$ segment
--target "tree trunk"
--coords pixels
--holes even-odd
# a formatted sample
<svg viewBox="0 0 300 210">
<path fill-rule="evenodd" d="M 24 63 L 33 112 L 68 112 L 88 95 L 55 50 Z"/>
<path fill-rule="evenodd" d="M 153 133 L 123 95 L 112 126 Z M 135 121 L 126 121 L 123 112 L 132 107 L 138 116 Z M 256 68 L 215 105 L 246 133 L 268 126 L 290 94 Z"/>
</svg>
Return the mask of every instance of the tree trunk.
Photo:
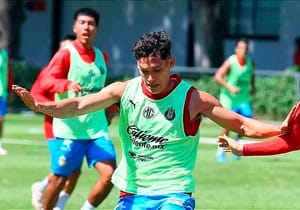
<svg viewBox="0 0 300 210">
<path fill-rule="evenodd" d="M 223 23 L 224 15 L 223 16 L 224 9 L 222 1 L 214 0 L 195 0 L 191 1 L 192 7 L 191 15 L 194 33 L 194 58 L 196 66 L 209 67 L 219 67 L 223 61 L 224 57 L 223 41 L 224 37 Z"/>
</svg>

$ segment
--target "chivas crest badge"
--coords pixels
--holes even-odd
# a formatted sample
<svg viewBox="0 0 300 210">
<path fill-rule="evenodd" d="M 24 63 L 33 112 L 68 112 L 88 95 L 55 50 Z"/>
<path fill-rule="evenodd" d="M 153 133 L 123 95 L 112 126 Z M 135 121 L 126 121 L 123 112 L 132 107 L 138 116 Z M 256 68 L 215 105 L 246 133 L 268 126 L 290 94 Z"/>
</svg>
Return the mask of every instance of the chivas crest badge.
<svg viewBox="0 0 300 210">
<path fill-rule="evenodd" d="M 164 114 L 165 118 L 170 121 L 174 119 L 176 115 L 175 110 L 173 107 L 169 107 Z"/>
</svg>

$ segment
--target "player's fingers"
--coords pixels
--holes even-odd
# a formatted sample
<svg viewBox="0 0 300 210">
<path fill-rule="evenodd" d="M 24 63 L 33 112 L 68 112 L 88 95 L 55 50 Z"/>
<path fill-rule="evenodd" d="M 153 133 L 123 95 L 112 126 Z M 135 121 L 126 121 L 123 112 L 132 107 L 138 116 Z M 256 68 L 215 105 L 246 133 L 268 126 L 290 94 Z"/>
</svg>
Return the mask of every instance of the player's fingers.
<svg viewBox="0 0 300 210">
<path fill-rule="evenodd" d="M 284 134 L 288 133 L 290 129 L 288 129 L 292 126 L 293 122 L 292 122 L 295 117 L 294 116 L 296 113 L 296 106 L 294 105 L 285 119 L 282 123 L 280 127 L 281 129 L 281 133 Z"/>
<path fill-rule="evenodd" d="M 229 147 L 224 147 L 224 152 L 232 152 L 231 148 Z"/>
<path fill-rule="evenodd" d="M 219 136 L 217 140 L 218 145 L 221 147 L 228 147 L 228 142 L 222 137 L 224 136 Z"/>
</svg>

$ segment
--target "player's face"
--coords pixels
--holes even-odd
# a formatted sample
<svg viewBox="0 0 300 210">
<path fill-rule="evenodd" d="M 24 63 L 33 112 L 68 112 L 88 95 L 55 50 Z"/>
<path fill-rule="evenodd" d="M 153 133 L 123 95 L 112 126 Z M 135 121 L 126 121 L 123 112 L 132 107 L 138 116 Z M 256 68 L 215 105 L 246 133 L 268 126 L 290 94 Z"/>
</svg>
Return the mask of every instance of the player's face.
<svg viewBox="0 0 300 210">
<path fill-rule="evenodd" d="M 156 56 L 151 56 L 142 58 L 137 61 L 137 65 L 140 74 L 145 83 L 145 85 L 149 92 L 153 94 L 158 94 L 163 93 L 169 90 L 170 86 L 170 71 L 173 66 L 174 66 L 175 62 L 175 58 L 172 56 L 166 59 L 161 59 L 160 55 Z"/>
<path fill-rule="evenodd" d="M 235 50 L 235 54 L 240 58 L 245 58 L 248 52 L 248 47 L 247 43 L 243 42 L 244 41 L 239 41 L 236 46 Z"/>
<path fill-rule="evenodd" d="M 96 35 L 98 31 L 98 27 L 97 26 L 94 18 L 90 16 L 83 15 L 79 15 L 76 20 L 73 26 L 73 30 L 77 37 L 80 43 L 89 48 L 93 46 L 93 43 Z"/>
</svg>

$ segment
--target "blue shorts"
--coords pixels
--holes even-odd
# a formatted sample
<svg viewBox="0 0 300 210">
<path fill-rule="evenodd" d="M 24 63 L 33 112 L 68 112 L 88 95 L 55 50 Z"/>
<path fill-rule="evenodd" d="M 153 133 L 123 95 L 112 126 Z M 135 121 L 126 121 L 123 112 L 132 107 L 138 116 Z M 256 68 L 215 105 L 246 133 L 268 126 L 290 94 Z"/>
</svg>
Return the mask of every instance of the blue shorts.
<svg viewBox="0 0 300 210">
<path fill-rule="evenodd" d="M 99 137 L 101 138 L 90 140 L 74 140 L 58 138 L 53 139 L 48 141 L 48 146 L 50 151 L 51 161 L 51 169 L 53 174 L 63 176 L 69 176 L 75 171 L 80 169 L 83 162 L 85 156 L 89 167 L 93 167 L 95 163 L 100 162 L 106 160 L 116 160 L 116 155 L 114 147 L 112 141 L 106 137 Z"/>
<path fill-rule="evenodd" d="M 4 116 L 7 112 L 7 103 L 6 99 L 5 99 L 2 97 L 0 97 L 0 116 Z"/>
<path fill-rule="evenodd" d="M 194 198 L 187 194 L 181 193 L 171 193 L 173 194 L 159 195 L 152 196 L 140 195 L 136 195 L 130 196 L 120 197 L 114 210 L 125 210 L 123 209 L 130 210 L 194 210 L 195 206 L 195 202 Z"/>
<path fill-rule="evenodd" d="M 233 111 L 241 115 L 246 117 L 251 118 L 253 117 L 253 113 L 251 105 L 248 103 L 244 103 L 242 104 L 238 107 L 232 109 L 232 111 Z"/>
</svg>

